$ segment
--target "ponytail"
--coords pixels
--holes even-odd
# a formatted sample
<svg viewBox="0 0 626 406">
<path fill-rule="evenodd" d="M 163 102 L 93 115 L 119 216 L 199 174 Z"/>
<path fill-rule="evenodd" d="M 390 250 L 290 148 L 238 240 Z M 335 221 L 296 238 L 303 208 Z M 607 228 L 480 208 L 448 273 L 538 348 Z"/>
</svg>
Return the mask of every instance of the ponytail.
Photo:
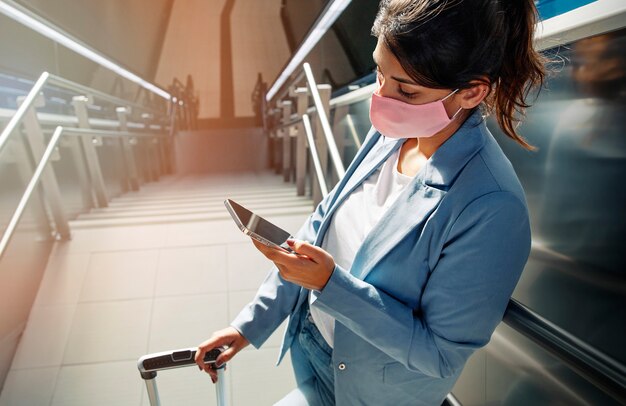
<svg viewBox="0 0 626 406">
<path fill-rule="evenodd" d="M 506 22 L 508 30 L 501 67 L 495 85 L 493 97 L 487 101 L 487 105 L 490 110 L 495 109 L 495 116 L 498 123 L 504 133 L 525 148 L 531 150 L 536 149 L 517 133 L 516 129 L 521 119 L 525 114 L 525 109 L 531 106 L 525 101 L 535 86 L 540 89 L 543 85 L 545 78 L 544 58 L 534 49 L 533 43 L 535 26 L 539 18 L 533 0 L 506 0 L 499 3 L 506 3 L 505 9 Z"/>
</svg>

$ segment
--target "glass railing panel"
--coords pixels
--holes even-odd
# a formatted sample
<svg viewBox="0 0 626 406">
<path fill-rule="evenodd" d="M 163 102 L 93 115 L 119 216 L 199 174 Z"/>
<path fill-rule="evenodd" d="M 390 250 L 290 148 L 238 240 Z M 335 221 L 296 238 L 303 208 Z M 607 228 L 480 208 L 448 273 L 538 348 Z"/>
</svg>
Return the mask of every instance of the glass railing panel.
<svg viewBox="0 0 626 406">
<path fill-rule="evenodd" d="M 84 155 L 78 141 L 78 137 L 64 135 L 60 142 L 57 150 L 58 154 L 49 164 L 53 168 L 56 180 L 58 184 L 64 211 L 68 219 L 74 219 L 80 214 L 87 212 L 93 207 L 93 200 L 89 189 L 83 189 L 80 174 L 84 176 L 89 173 L 84 161 Z"/>
<path fill-rule="evenodd" d="M 133 151 L 137 168 L 139 178 L 141 183 L 146 183 L 151 181 L 150 170 L 150 163 L 149 144 L 148 140 L 144 137 L 136 137 L 136 143 L 133 147 Z"/>
<path fill-rule="evenodd" d="M 32 166 L 28 165 L 26 150 L 20 138 L 14 136 L 0 153 L 0 231 L 4 231 L 9 222 L 12 215 L 20 200 L 21 196 L 32 173 Z M 26 161 L 21 163 L 16 162 L 20 159 Z"/>
<path fill-rule="evenodd" d="M 126 176 L 127 171 L 123 157 L 123 151 L 120 138 L 115 138 L 107 137 L 103 139 L 103 144 L 96 147 L 100 166 L 107 193 L 109 199 L 116 197 L 120 195 L 127 190 L 126 183 L 127 185 Z"/>
<path fill-rule="evenodd" d="M 53 243 L 51 229 L 42 201 L 42 197 L 37 189 L 34 194 L 14 232 L 13 237 L 0 258 L 0 331 L 0 382 L 3 382 L 10 365 L 19 337 L 24 328 L 44 271 Z M 34 172 L 18 135 L 14 134 L 14 140 L 10 140 L 10 146 L 0 154 L 0 237 L 4 234 L 30 179 Z"/>
<path fill-rule="evenodd" d="M 621 185 L 626 171 L 626 91 L 626 29 L 586 39 L 560 47 L 557 52 L 564 65 L 548 84 L 548 90 L 542 92 L 520 129 L 529 142 L 540 149 L 532 154 L 523 150 L 500 134 L 495 134 L 514 166 L 527 194 L 533 234 L 533 251 L 513 297 L 538 313 L 589 344 L 626 364 L 626 326 L 623 319 L 626 306 L 626 255 L 623 248 L 623 237 L 626 233 L 626 193 Z M 496 125 L 491 122 L 488 127 L 495 133 Z M 558 50 L 550 50 L 548 54 L 554 55 Z"/>
</svg>

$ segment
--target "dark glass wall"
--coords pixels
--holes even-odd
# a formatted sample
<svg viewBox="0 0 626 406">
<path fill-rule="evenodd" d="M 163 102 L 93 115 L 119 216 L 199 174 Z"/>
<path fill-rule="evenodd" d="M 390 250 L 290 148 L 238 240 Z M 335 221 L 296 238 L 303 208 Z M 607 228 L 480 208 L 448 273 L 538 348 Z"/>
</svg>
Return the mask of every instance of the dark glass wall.
<svg viewBox="0 0 626 406">
<path fill-rule="evenodd" d="M 335 92 L 340 91 L 349 84 L 371 73 L 375 67 L 372 58 L 372 53 L 376 44 L 376 40 L 371 34 L 371 29 L 379 4 L 379 0 L 353 0 L 350 4 L 305 59 L 305 61 L 311 63 L 316 79 L 320 83 L 330 84 Z M 309 2 L 305 2 L 293 0 L 285 0 L 282 13 L 286 35 L 292 47 L 292 53 L 296 51 L 328 1 L 321 0 Z"/>
<path fill-rule="evenodd" d="M 526 192 L 531 216 L 533 247 L 530 258 L 513 297 L 558 326 L 622 364 L 626 364 L 626 255 L 622 239 L 626 232 L 626 192 L 622 186 L 626 168 L 626 29 L 592 37 L 547 51 L 547 55 L 559 60 L 545 89 L 529 111 L 520 131 L 538 150 L 534 152 L 525 151 L 501 134 L 495 122 L 489 121 L 489 127 L 513 164 Z M 470 361 L 454 391 L 463 404 L 610 404 L 616 403 L 570 370 L 503 324 L 496 331 L 491 343 Z M 476 387 L 476 379 L 482 379 L 484 384 Z"/>
<path fill-rule="evenodd" d="M 329 0 L 283 0 L 281 10 L 281 18 L 286 37 L 292 54 L 294 53 L 303 40 L 317 18 Z"/>
<path fill-rule="evenodd" d="M 626 313 L 626 255 L 623 250 L 623 237 L 626 232 L 626 191 L 620 185 L 626 172 L 626 125 L 624 119 L 626 112 L 626 29 L 618 32 L 593 37 L 560 47 L 559 51 L 553 50 L 565 63 L 540 96 L 521 128 L 522 134 L 540 149 L 537 153 L 527 153 L 504 141 L 503 147 L 513 163 L 527 193 L 533 225 L 534 252 L 516 292 L 515 297 L 557 324 L 626 364 Z"/>
</svg>

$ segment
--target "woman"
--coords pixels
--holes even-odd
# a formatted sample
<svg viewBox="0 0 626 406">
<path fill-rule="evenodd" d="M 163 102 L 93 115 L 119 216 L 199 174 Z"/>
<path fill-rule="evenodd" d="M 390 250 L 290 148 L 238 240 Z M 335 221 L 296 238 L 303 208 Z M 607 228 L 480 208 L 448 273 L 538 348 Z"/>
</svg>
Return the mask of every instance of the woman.
<svg viewBox="0 0 626 406">
<path fill-rule="evenodd" d="M 290 244 L 299 255 L 255 244 L 275 265 L 253 300 L 228 327 L 201 344 L 195 359 L 201 360 L 205 352 L 220 345 L 229 347 L 217 360 L 226 362 L 250 342 L 258 348 L 286 317 L 290 318 L 280 357 L 290 350 L 298 388 L 280 402 L 286 405 L 314 404 L 439 405 L 451 390 L 470 354 L 486 344 L 501 318 L 526 261 L 530 247 L 529 221 L 523 190 L 511 166 L 486 127 L 481 112 L 493 111 L 505 134 L 526 148 L 532 148 L 515 132 L 516 114 L 522 112 L 529 89 L 543 81 L 544 73 L 540 57 L 532 48 L 536 11 L 532 0 L 382 0 L 372 31 L 379 41 L 373 55 L 377 68 L 379 88 L 372 98 L 370 114 L 373 127 L 340 183 L 318 206 Z M 215 380 L 215 371 L 197 362 Z"/>
</svg>

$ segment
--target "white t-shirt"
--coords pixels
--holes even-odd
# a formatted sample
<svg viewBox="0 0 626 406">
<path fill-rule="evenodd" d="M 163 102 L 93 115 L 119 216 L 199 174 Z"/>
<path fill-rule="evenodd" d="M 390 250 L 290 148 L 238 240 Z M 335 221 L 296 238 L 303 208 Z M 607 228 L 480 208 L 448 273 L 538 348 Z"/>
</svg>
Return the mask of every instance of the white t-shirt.
<svg viewBox="0 0 626 406">
<path fill-rule="evenodd" d="M 337 265 L 346 270 L 350 269 L 357 251 L 370 231 L 394 202 L 412 178 L 398 172 L 397 167 L 400 149 L 398 149 L 373 173 L 355 189 L 337 209 L 329 226 L 322 245 L 323 249 L 332 255 Z M 334 340 L 334 327 L 335 319 L 331 316 L 314 306 L 310 306 L 311 315 L 315 324 L 328 344 L 333 348 Z M 308 303 L 312 303 L 319 293 L 311 290 Z"/>
</svg>

